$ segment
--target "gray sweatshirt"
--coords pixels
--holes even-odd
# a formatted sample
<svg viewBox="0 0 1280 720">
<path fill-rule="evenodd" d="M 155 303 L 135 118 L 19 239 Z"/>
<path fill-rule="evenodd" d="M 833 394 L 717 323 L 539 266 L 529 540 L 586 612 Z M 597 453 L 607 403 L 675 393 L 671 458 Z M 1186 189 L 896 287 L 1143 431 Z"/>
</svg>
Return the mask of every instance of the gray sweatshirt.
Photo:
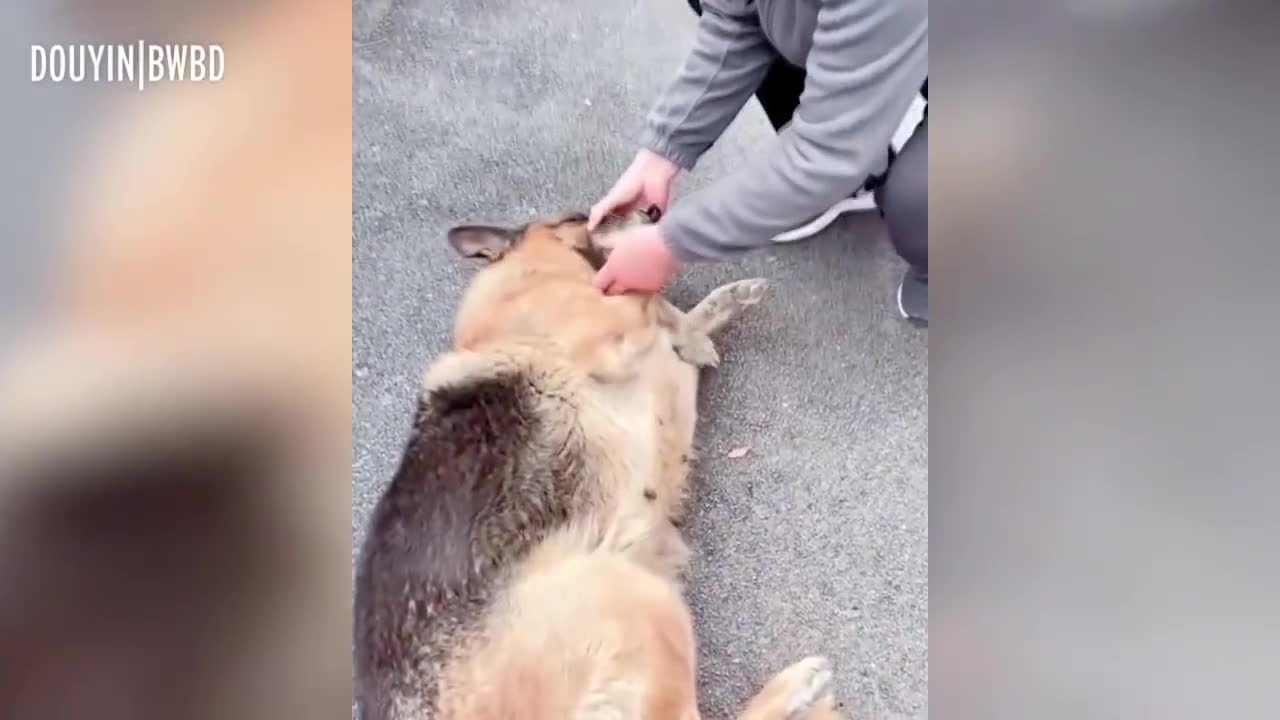
<svg viewBox="0 0 1280 720">
<path fill-rule="evenodd" d="M 870 175 L 883 171 L 891 137 L 928 74 L 928 0 L 704 0 L 694 46 L 672 85 L 651 111 L 641 144 L 688 170 L 721 135 L 755 91 L 772 63 L 779 57 L 806 69 L 806 83 L 796 114 L 772 146 L 746 160 L 736 172 L 674 204 L 660 223 L 672 252 L 685 261 L 723 258 L 768 244 L 773 236 L 808 222 L 860 187 Z"/>
</svg>

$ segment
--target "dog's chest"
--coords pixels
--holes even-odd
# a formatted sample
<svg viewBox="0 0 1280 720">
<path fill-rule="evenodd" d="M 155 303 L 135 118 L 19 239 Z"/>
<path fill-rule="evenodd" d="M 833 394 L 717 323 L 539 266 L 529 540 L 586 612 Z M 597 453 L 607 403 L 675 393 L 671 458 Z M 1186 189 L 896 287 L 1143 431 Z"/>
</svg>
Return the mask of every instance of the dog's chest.
<svg viewBox="0 0 1280 720">
<path fill-rule="evenodd" d="M 600 441 L 613 464 L 619 469 L 624 477 L 639 478 L 651 477 L 656 470 L 659 449 L 658 420 L 658 404 L 653 393 L 646 388 L 619 384 L 612 385 L 602 384 L 599 391 L 600 403 L 597 407 L 600 417 Z"/>
</svg>

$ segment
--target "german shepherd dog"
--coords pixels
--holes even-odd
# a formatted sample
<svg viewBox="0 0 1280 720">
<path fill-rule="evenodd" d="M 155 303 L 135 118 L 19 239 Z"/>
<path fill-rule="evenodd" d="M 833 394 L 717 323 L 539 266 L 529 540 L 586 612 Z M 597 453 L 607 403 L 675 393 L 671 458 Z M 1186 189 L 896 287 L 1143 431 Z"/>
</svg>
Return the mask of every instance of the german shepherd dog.
<svg viewBox="0 0 1280 720">
<path fill-rule="evenodd" d="M 590 283 L 603 258 L 609 227 L 589 235 L 584 214 L 540 220 L 520 229 L 463 225 L 449 231 L 449 243 L 463 256 L 487 261 L 466 289 L 456 316 L 452 348 L 424 372 L 413 426 L 399 469 L 373 512 L 357 572 L 354 627 L 357 705 L 363 720 L 603 720 L 697 720 L 695 644 L 691 618 L 679 581 L 689 553 L 679 531 L 692 452 L 699 367 L 719 362 L 709 337 L 764 294 L 764 280 L 745 280 L 721 286 L 685 315 L 658 295 L 604 296 Z M 740 716 L 745 720 L 835 719 L 829 664 L 815 656 L 775 675 Z M 612 227 L 656 218 L 633 212 Z"/>
</svg>

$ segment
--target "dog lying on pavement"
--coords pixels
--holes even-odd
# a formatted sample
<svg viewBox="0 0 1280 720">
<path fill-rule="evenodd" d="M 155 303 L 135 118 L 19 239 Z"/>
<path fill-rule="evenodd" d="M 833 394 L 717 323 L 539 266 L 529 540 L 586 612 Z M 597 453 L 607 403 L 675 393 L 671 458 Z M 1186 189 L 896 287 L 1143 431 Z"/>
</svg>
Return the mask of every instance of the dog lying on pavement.
<svg viewBox="0 0 1280 720">
<path fill-rule="evenodd" d="M 354 618 L 357 703 L 363 720 L 653 719 L 698 719 L 693 623 L 679 583 L 689 552 L 677 528 L 684 509 L 694 432 L 699 367 L 719 362 L 710 336 L 763 296 L 765 281 L 745 280 L 719 287 L 686 315 L 657 295 L 604 296 L 590 285 L 604 244 L 587 232 L 585 215 L 541 220 L 519 229 L 464 225 L 450 230 L 449 242 L 461 255 L 488 261 L 469 284 L 456 315 L 452 350 L 427 368 L 402 463 L 374 511 L 359 562 Z M 807 658 L 776 675 L 748 705 L 742 720 L 835 719 L 828 664 L 823 658 Z M 635 212 L 621 223 L 653 220 Z"/>
</svg>

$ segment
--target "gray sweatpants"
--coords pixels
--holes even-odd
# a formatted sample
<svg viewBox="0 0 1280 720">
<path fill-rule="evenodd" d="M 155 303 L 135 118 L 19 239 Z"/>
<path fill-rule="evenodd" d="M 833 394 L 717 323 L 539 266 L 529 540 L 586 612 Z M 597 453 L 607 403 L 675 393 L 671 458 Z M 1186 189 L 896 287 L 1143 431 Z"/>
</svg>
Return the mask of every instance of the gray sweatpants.
<svg viewBox="0 0 1280 720">
<path fill-rule="evenodd" d="M 898 154 L 882 183 L 876 190 L 876 198 L 890 237 L 899 255 L 917 271 L 928 274 L 928 122 L 927 116 Z"/>
</svg>

